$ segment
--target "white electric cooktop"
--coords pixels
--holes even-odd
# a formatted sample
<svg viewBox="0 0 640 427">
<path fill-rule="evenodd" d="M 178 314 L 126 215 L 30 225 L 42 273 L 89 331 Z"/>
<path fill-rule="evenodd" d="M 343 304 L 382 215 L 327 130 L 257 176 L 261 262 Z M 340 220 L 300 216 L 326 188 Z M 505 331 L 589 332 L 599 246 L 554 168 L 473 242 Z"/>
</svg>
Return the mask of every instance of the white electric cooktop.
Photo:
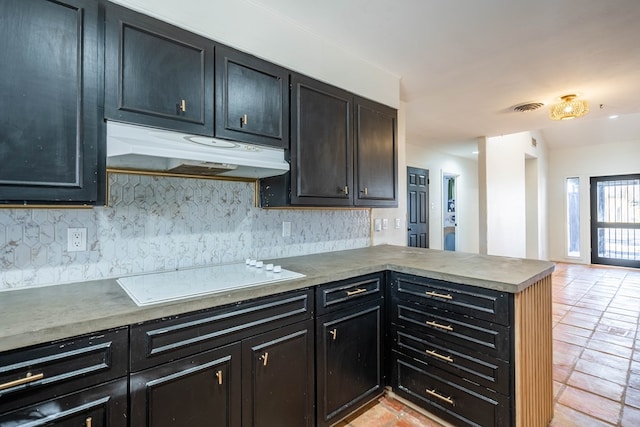
<svg viewBox="0 0 640 427">
<path fill-rule="evenodd" d="M 138 306 L 143 306 L 189 298 L 230 290 L 250 287 L 305 277 L 305 275 L 280 268 L 279 266 L 268 270 L 266 265 L 260 268 L 243 263 L 215 266 L 133 276 L 120 278 L 117 282 Z"/>
</svg>

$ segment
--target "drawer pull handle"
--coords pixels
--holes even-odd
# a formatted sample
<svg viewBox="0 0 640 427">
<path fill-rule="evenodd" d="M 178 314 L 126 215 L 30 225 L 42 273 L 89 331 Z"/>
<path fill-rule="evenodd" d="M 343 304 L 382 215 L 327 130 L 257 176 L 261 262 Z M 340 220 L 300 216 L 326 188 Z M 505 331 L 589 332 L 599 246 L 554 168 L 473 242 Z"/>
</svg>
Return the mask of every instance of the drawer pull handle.
<svg viewBox="0 0 640 427">
<path fill-rule="evenodd" d="M 453 327 L 449 325 L 443 325 L 438 323 L 434 321 L 427 321 L 426 324 L 433 327 L 451 332 L 453 331 Z"/>
<path fill-rule="evenodd" d="M 451 405 L 454 405 L 454 401 L 450 398 L 452 397 L 447 397 L 443 396 L 435 391 L 435 389 L 432 390 L 426 389 L 426 393 L 434 397 L 438 398 L 438 399 Z"/>
<path fill-rule="evenodd" d="M 87 419 L 85 421 L 85 427 L 92 427 L 92 417 L 87 417 Z"/>
<path fill-rule="evenodd" d="M 448 300 L 453 300 L 453 296 L 449 294 L 443 294 L 432 291 L 428 291 L 427 293 L 426 291 L 426 295 L 435 297 Z"/>
<path fill-rule="evenodd" d="M 332 336 L 332 339 L 335 341 L 337 337 L 337 329 L 334 328 L 334 329 L 329 332 Z"/>
<path fill-rule="evenodd" d="M 352 291 L 348 291 L 346 292 L 347 296 L 352 296 L 366 292 L 367 292 L 367 289 L 362 288 L 358 288 L 358 289 Z"/>
<path fill-rule="evenodd" d="M 42 379 L 44 376 L 43 372 L 35 375 L 30 374 L 32 373 L 27 373 L 25 377 L 20 379 L 8 382 L 0 385 L 0 390 L 3 390 L 22 385 L 26 384 Z"/>
<path fill-rule="evenodd" d="M 184 99 L 182 99 L 178 107 L 178 109 L 182 112 L 186 112 L 186 100 Z"/>
<path fill-rule="evenodd" d="M 241 117 L 241 127 L 246 126 L 248 123 L 248 116 L 249 115 L 245 114 Z"/>
<path fill-rule="evenodd" d="M 438 353 L 434 350 L 426 350 L 426 353 L 432 356 L 447 362 L 449 363 L 453 363 L 453 359 L 449 356 L 444 356 Z"/>
<path fill-rule="evenodd" d="M 221 385 L 223 384 L 223 372 L 224 371 L 220 370 L 216 373 L 216 377 L 218 381 L 218 384 Z"/>
<path fill-rule="evenodd" d="M 263 366 L 267 366 L 268 360 L 268 356 L 269 354 L 270 353 L 266 352 L 259 358 L 263 361 Z"/>
</svg>

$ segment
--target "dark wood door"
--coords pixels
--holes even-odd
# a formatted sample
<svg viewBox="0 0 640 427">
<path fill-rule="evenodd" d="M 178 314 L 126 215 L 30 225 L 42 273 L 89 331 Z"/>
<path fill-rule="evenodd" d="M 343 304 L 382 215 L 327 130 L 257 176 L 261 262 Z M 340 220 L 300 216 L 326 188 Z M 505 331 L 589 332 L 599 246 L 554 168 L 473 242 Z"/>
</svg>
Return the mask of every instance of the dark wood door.
<svg viewBox="0 0 640 427">
<path fill-rule="evenodd" d="M 99 189 L 104 194 L 105 162 L 97 157 L 103 142 L 98 122 L 99 66 L 98 61 L 100 41 L 98 26 L 98 7 L 95 1 L 73 0 L 50 1 L 46 0 L 3 0 L 0 4 L 0 50 L 3 58 L 0 62 L 0 203 L 50 202 L 95 204 L 99 198 Z"/>
<path fill-rule="evenodd" d="M 246 427 L 294 427 L 313 426 L 315 419 L 313 410 L 314 388 L 313 353 L 314 349 L 313 328 L 313 321 L 310 320 L 285 327 L 247 339 L 242 342 L 243 383 L 242 387 L 243 413 L 242 425 Z"/>
<path fill-rule="evenodd" d="M 231 345 L 208 351 L 130 375 L 131 425 L 139 427 L 188 426 L 233 426 L 237 427 L 241 425 L 241 375 L 240 342 Z"/>
<path fill-rule="evenodd" d="M 110 119 L 205 135 L 213 136 L 213 81 L 214 43 L 205 38 L 135 12 L 109 4 L 106 13 L 105 116 Z"/>
<path fill-rule="evenodd" d="M 42 426 L 75 427 L 87 426 L 96 427 L 127 427 L 127 378 L 122 379 L 90 388 L 1 414 L 0 415 L 0 426 L 29 426 L 38 427 Z"/>
<path fill-rule="evenodd" d="M 428 207 L 429 195 L 428 190 L 429 178 L 429 174 L 428 170 L 411 167 L 407 167 L 407 212 L 408 234 L 408 246 L 427 248 L 429 247 L 429 214 Z"/>
<path fill-rule="evenodd" d="M 287 70 L 252 56 L 224 46 L 216 46 L 216 91 L 216 118 L 215 131 L 216 137 L 226 138 L 246 142 L 285 148 L 289 148 L 289 75 Z"/>
<path fill-rule="evenodd" d="M 397 110 L 372 101 L 357 97 L 355 97 L 355 185 L 357 191 L 355 195 L 355 205 L 363 206 L 386 207 L 397 206 Z"/>
<path fill-rule="evenodd" d="M 316 329 L 318 395 L 317 400 L 317 418 L 319 426 L 329 426 L 382 391 L 382 346 L 381 341 L 382 333 L 381 302 L 374 303 L 348 310 L 339 311 L 318 318 Z"/>
<path fill-rule="evenodd" d="M 294 73 L 291 77 L 292 90 L 291 127 L 291 203 L 301 205 L 349 206 L 353 204 L 353 144 L 351 119 L 353 104 L 353 96 L 346 91 Z"/>
</svg>

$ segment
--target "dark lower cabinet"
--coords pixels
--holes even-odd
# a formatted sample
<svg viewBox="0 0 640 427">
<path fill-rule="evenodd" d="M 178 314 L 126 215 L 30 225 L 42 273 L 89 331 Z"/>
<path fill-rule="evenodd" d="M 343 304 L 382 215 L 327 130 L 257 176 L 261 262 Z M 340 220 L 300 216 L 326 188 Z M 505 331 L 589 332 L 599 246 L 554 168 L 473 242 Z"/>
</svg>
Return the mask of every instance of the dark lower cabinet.
<svg viewBox="0 0 640 427">
<path fill-rule="evenodd" d="M 127 378 L 122 379 L 77 392 L 61 396 L 8 412 L 0 414 L 0 426 L 28 426 L 32 427 L 45 426 L 74 427 L 128 427 L 127 410 Z"/>
<path fill-rule="evenodd" d="M 94 204 L 103 199 L 106 182 L 105 160 L 98 158 L 104 144 L 98 106 L 101 83 L 99 55 L 102 50 L 98 2 L 91 0 L 3 0 L 0 4 L 0 50 L 3 58 L 0 62 L 0 203 L 5 204 Z"/>
<path fill-rule="evenodd" d="M 241 425 L 241 406 L 240 398 L 241 374 L 240 343 L 234 344 L 145 370 L 131 375 L 130 382 L 131 404 L 131 425 L 140 427 L 145 426 L 203 426 L 207 425 L 218 426 L 237 427 Z"/>
<path fill-rule="evenodd" d="M 317 426 L 328 426 L 336 422 L 382 392 L 383 381 L 382 372 L 382 304 L 380 300 L 350 309 L 338 311 L 319 317 L 316 324 L 317 376 Z"/>
<path fill-rule="evenodd" d="M 243 375 L 242 386 L 242 407 L 243 411 L 242 426 L 247 427 L 293 427 L 314 426 L 313 400 L 315 395 L 314 374 L 314 357 L 313 320 L 291 325 L 247 339 L 242 342 Z"/>
</svg>

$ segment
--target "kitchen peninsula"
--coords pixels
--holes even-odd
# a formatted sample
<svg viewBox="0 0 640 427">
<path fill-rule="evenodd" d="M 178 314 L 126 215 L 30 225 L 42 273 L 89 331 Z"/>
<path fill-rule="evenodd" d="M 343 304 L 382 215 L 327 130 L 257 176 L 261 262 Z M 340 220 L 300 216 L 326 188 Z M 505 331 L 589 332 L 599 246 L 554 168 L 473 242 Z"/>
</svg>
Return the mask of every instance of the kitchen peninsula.
<svg viewBox="0 0 640 427">
<path fill-rule="evenodd" d="M 137 392 L 150 384 L 143 374 L 189 359 L 192 367 L 194 358 L 210 352 L 214 361 L 231 360 L 239 355 L 220 331 L 204 331 L 204 325 L 226 324 L 237 311 L 256 317 L 259 310 L 270 309 L 269 324 L 257 317 L 249 319 L 252 330 L 233 325 L 228 328 L 243 331 L 235 340 L 257 351 L 255 357 L 262 367 L 276 362 L 277 353 L 263 352 L 251 334 L 272 334 L 281 329 L 291 330 L 286 337 L 296 337 L 302 349 L 314 350 L 313 342 L 320 343 L 320 318 L 331 317 L 334 303 L 352 318 L 366 304 L 369 315 L 378 320 L 382 370 L 378 389 L 362 398 L 359 405 L 384 392 L 384 387 L 455 424 L 545 426 L 552 419 L 551 277 L 554 265 L 548 262 L 393 246 L 376 246 L 367 248 L 269 260 L 305 277 L 280 282 L 214 293 L 201 297 L 138 307 L 113 278 L 0 293 L 0 367 L 0 383 L 24 381 L 0 390 L 0 423 L 19 408 L 36 406 L 48 396 L 59 398 L 54 385 L 47 387 L 46 378 L 23 381 L 47 370 L 34 365 L 32 353 L 45 344 L 61 349 L 82 341 L 82 337 L 69 344 L 58 344 L 64 340 L 84 336 L 90 341 L 113 335 L 111 342 L 122 342 L 122 348 L 112 345 L 109 363 L 121 363 L 120 371 L 105 382 L 117 393 L 125 392 L 116 409 L 108 408 L 110 425 L 126 425 L 136 419 Z M 179 342 L 198 342 L 199 353 L 185 347 L 173 355 L 167 331 L 177 330 L 188 323 L 202 329 Z M 252 382 L 245 380 L 229 388 L 228 425 L 240 425 L 241 409 L 249 400 L 234 401 Z M 300 370 L 309 373 L 301 395 L 313 396 L 313 369 L 319 369 L 324 356 L 309 353 Z M 306 425 L 327 425 L 340 419 L 314 413 L 313 402 L 304 407 Z M 243 355 L 242 375 L 238 367 L 215 367 L 216 381 L 244 375 L 245 363 L 254 360 Z M 17 366 L 20 353 L 29 354 L 33 361 Z M 358 407 L 344 404 L 337 416 L 344 416 Z M 133 349 L 145 350 L 158 360 L 148 360 Z M 330 327 L 326 331 L 335 342 L 339 328 Z M 231 356 L 225 359 L 217 354 L 223 346 Z M 288 312 L 274 308 L 286 299 Z M 126 382 L 130 381 L 132 396 L 126 398 Z M 138 331 L 148 340 L 136 344 Z M 73 397 L 78 388 L 63 390 Z M 37 402 L 24 395 L 37 393 Z M 87 382 L 81 386 L 106 387 Z M 344 291 L 344 298 L 332 298 Z M 207 347 L 206 339 L 217 344 Z M 342 305 L 353 296 L 353 303 Z M 320 370 L 316 382 L 321 383 Z M 125 356 L 115 354 L 124 350 Z"/>
</svg>

